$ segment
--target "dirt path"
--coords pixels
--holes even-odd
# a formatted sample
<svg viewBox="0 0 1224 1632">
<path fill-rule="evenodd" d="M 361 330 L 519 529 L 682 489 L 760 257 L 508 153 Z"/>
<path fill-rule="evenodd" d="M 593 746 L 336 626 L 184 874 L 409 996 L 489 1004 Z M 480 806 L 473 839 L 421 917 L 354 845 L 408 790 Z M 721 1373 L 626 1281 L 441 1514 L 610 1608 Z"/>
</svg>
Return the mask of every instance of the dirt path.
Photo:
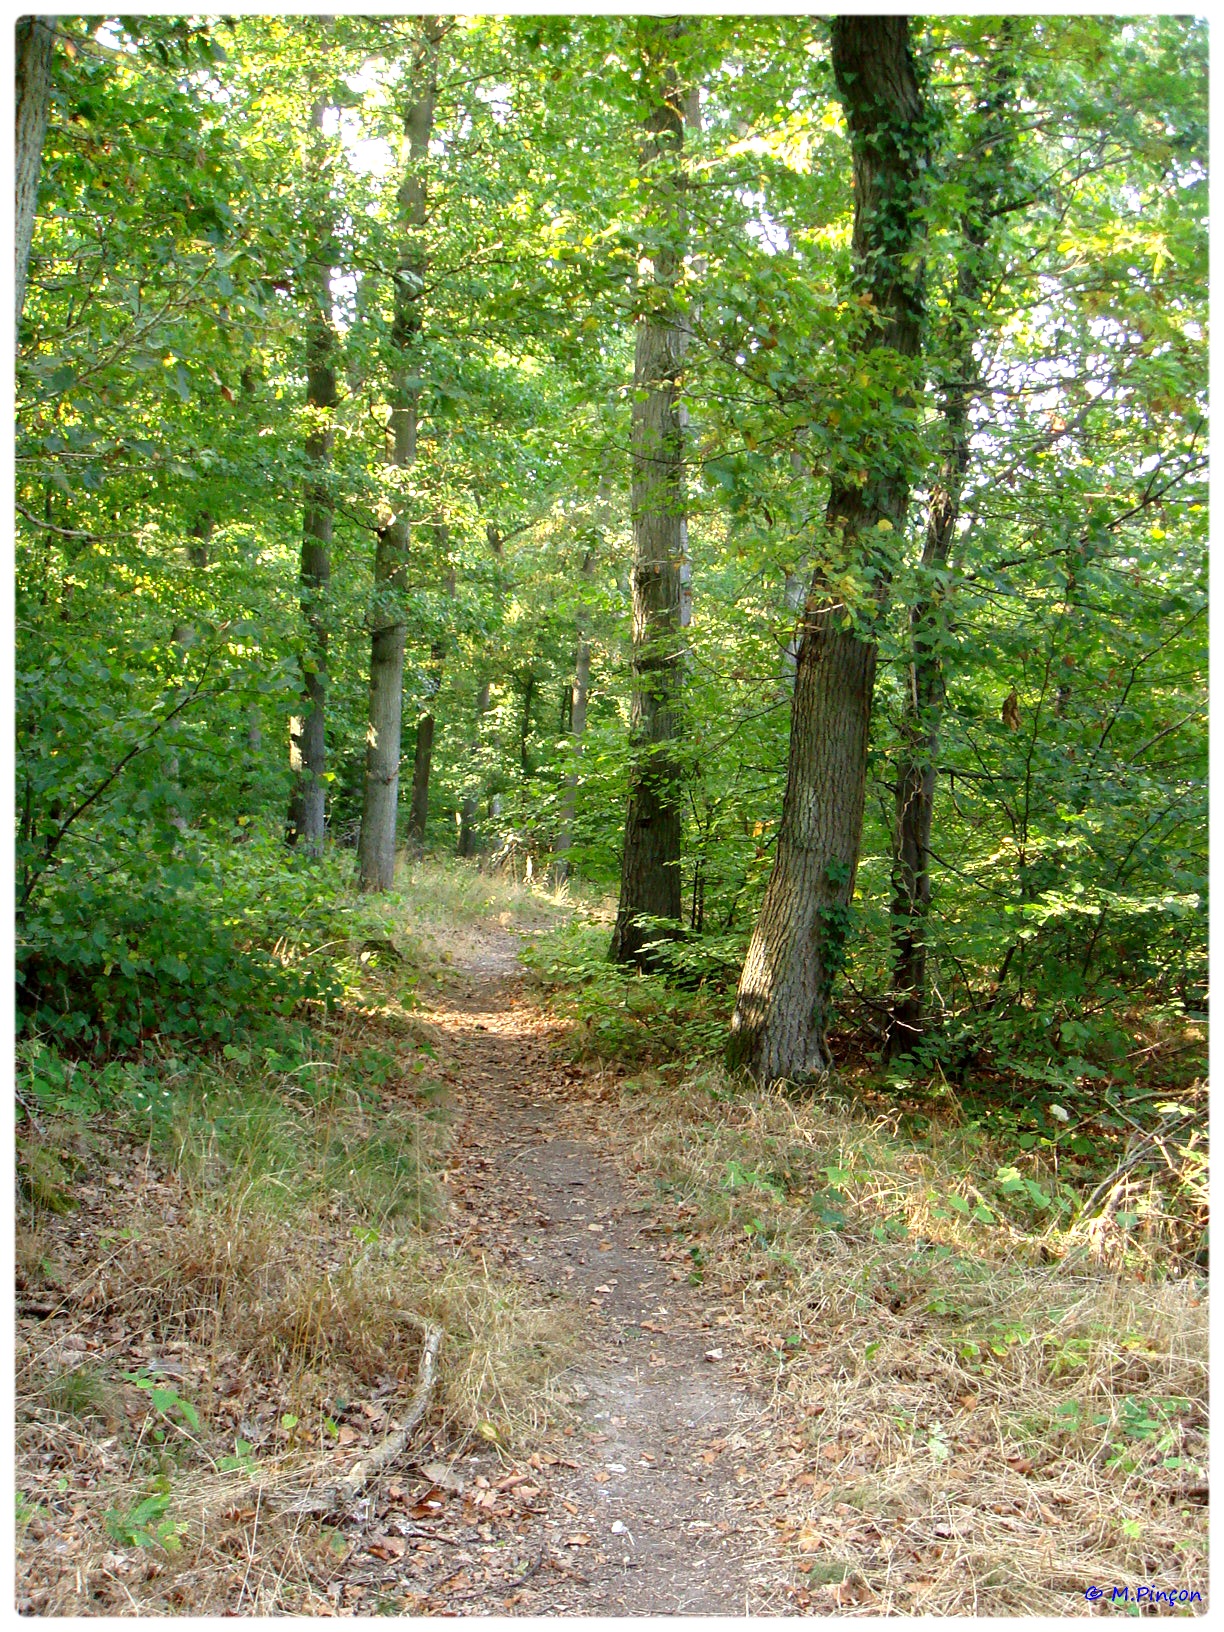
<svg viewBox="0 0 1224 1632">
<path fill-rule="evenodd" d="M 577 1416 L 541 1461 L 528 1518 L 506 1534 L 489 1525 L 430 1560 L 416 1553 L 415 1592 L 443 1591 L 461 1613 L 740 1614 L 782 1609 L 786 1565 L 768 1557 L 767 1521 L 752 1513 L 760 1441 L 769 1434 L 762 1402 L 736 1376 L 737 1356 L 698 1287 L 660 1258 L 652 1208 L 632 1192 L 586 1126 L 576 1072 L 558 1053 L 555 1029 L 524 993 L 511 935 L 494 929 L 450 943 L 459 979 L 424 1017 L 438 1035 L 441 1073 L 450 1086 L 456 1120 L 447 1176 L 451 1216 L 446 1227 L 456 1250 L 484 1256 L 551 1296 L 580 1327 L 583 1355 L 566 1382 Z M 453 1486 L 487 1480 L 492 1491 L 506 1467 L 493 1451 L 468 1457 L 453 1470 Z"/>
</svg>

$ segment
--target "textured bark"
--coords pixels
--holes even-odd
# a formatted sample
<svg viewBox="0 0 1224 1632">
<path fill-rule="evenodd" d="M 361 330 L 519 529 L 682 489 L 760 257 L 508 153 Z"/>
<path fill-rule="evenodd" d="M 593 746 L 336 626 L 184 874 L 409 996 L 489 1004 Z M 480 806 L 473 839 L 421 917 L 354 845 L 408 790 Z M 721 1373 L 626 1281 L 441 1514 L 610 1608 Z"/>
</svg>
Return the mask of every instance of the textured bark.
<svg viewBox="0 0 1224 1632">
<path fill-rule="evenodd" d="M 30 15 L 19 18 L 16 25 L 15 58 L 15 324 L 19 331 L 27 284 L 29 259 L 35 222 L 42 153 L 46 133 L 52 76 L 56 17 Z"/>
<path fill-rule="evenodd" d="M 852 564 L 875 577 L 875 606 L 858 610 L 858 623 L 846 628 L 846 607 L 830 593 L 824 563 L 815 570 L 805 609 L 797 658 L 786 790 L 773 871 L 740 978 L 728 1057 L 761 1080 L 800 1079 L 826 1071 L 830 1063 L 826 1033 L 830 994 L 843 960 L 861 835 L 876 648 L 871 621 L 885 606 L 890 563 L 880 541 L 900 537 L 908 502 L 910 473 L 903 451 L 881 446 L 863 484 L 834 472 L 825 515 L 825 558 Z M 923 295 L 916 193 L 925 155 L 923 110 L 904 17 L 835 17 L 832 26 L 833 68 L 849 126 L 853 154 L 855 211 L 852 250 L 859 293 L 871 297 L 855 347 L 863 358 L 883 347 L 908 360 L 919 354 Z"/>
<path fill-rule="evenodd" d="M 299 580 L 300 604 L 307 631 L 307 652 L 304 658 L 303 713 L 291 720 L 291 769 L 295 772 L 288 819 L 288 842 L 301 844 L 311 855 L 321 854 L 324 845 L 326 773 L 325 715 L 328 645 L 327 607 L 334 504 L 329 483 L 333 437 L 332 414 L 338 401 L 334 355 L 336 341 L 331 319 L 329 248 L 332 223 L 316 222 L 316 244 L 303 279 L 311 300 L 306 340 L 309 429 L 304 443 L 307 463 L 311 470 L 304 483 L 303 533 Z M 322 168 L 321 133 L 325 103 L 319 102 L 313 110 L 312 121 L 316 135 L 316 155 Z"/>
<path fill-rule="evenodd" d="M 404 604 L 410 531 L 402 494 L 394 494 L 394 513 L 378 534 L 371 615 L 371 651 L 366 766 L 358 856 L 359 881 L 363 890 L 384 891 L 393 885 L 401 750 L 403 671 L 407 624 Z M 404 123 L 409 145 L 408 163 L 398 196 L 403 243 L 395 280 L 392 338 L 396 360 L 391 383 L 391 422 L 394 464 L 403 471 L 415 464 L 420 394 L 413 381 L 412 354 L 423 330 L 422 295 L 426 265 L 423 235 L 427 220 L 426 164 L 435 108 L 440 21 L 424 17 L 419 32 L 413 81 L 422 89 L 407 110 Z"/>
<path fill-rule="evenodd" d="M 961 220 L 962 245 L 947 336 L 946 374 L 942 392 L 943 447 L 929 498 L 921 590 L 910 613 L 911 661 L 896 779 L 890 914 L 893 957 L 887 1051 L 890 1060 L 908 1053 L 922 1038 L 926 1025 L 927 921 L 931 898 L 930 851 L 937 764 L 945 692 L 943 649 L 948 627 L 948 600 L 936 574 L 948 564 L 954 546 L 964 484 L 970 461 L 970 404 L 977 387 L 975 344 L 979 334 L 983 289 L 994 273 L 986 255 L 990 219 L 1002 203 L 1010 177 L 1013 142 L 1007 131 L 1015 71 L 1007 50 L 1010 23 L 1002 20 L 1002 45 L 989 92 L 981 105 L 976 140 L 966 165 L 968 198 Z M 1075 581 L 1069 572 L 1069 598 Z"/>
<path fill-rule="evenodd" d="M 642 161 L 654 193 L 653 221 L 659 240 L 652 248 L 656 304 L 637 322 L 631 436 L 634 561 L 632 573 L 631 760 L 619 906 L 609 954 L 612 961 L 646 963 L 646 946 L 658 933 L 638 922 L 642 915 L 679 923 L 681 915 L 681 770 L 674 746 L 680 734 L 684 636 L 691 606 L 684 485 L 684 418 L 678 396 L 690 329 L 675 289 L 682 263 L 680 244 L 685 229 L 680 168 L 685 110 L 696 117 L 696 94 L 681 92 L 669 75 L 659 104 L 647 119 Z"/>
</svg>

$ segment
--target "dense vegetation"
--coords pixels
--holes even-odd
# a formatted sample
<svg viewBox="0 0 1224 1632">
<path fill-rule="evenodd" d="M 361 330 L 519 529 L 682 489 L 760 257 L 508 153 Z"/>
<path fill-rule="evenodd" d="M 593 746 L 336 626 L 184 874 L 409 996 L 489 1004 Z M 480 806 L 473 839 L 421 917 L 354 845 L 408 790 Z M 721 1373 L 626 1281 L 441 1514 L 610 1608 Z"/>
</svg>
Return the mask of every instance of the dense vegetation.
<svg viewBox="0 0 1224 1632">
<path fill-rule="evenodd" d="M 841 1096 L 906 1139 L 952 1123 L 989 1180 L 943 1215 L 959 1229 L 974 1207 L 1055 1253 L 1053 1229 L 1106 1217 L 1113 1263 L 1176 1276 L 1205 1269 L 1207 857 L 1207 24 L 1193 17 L 286 17 L 24 19 L 18 30 L 15 670 L 17 1085 L 27 1203 L 54 1212 L 66 1175 L 41 1138 L 48 1117 L 212 1148 L 234 1106 L 248 1124 L 307 1108 L 298 1161 L 329 1208 L 352 1143 L 356 1229 L 423 1208 L 417 1133 L 371 1136 L 359 1095 L 381 1089 L 411 1029 L 367 1042 L 349 1024 L 393 964 L 394 1003 L 410 1007 L 417 965 L 393 939 L 415 908 L 407 861 L 446 855 L 585 904 L 532 956 L 586 1054 L 660 1081 L 717 1069 L 717 1102 L 779 1084 Z M 710 1143 L 760 1216 L 790 1193 L 766 1161 L 777 1129 L 745 1110 Z M 360 1132 L 327 1121 L 351 1084 Z"/>
<path fill-rule="evenodd" d="M 655 860 L 688 975 L 725 980 L 742 958 L 780 837 L 798 606 L 811 585 L 877 662 L 860 819 L 826 856 L 823 985 L 841 1013 L 887 1032 L 906 914 L 921 912 L 922 1070 L 985 1058 L 1060 1090 L 1127 1074 L 1134 1016 L 1201 1010 L 1205 975 L 1205 42 L 1199 26 L 1177 19 L 937 19 L 911 31 L 921 153 L 898 187 L 916 323 L 908 359 L 856 319 L 888 281 L 892 246 L 852 252 L 851 151 L 821 21 L 359 20 L 303 23 L 248 17 L 228 23 L 60 22 L 19 351 L 17 669 L 19 988 L 23 1031 L 94 1053 L 236 1024 L 243 979 L 262 1008 L 325 995 L 326 975 L 264 967 L 245 892 L 253 878 L 297 880 L 318 842 L 280 851 L 294 776 L 314 786 L 328 844 L 356 842 L 366 781 L 371 630 L 403 645 L 404 749 L 416 775 L 398 803 L 399 838 L 497 852 L 616 887 L 628 787 L 662 782 L 673 854 Z M 662 498 L 641 481 L 636 410 L 670 391 L 681 468 Z M 869 546 L 834 544 L 821 510 L 882 480 L 903 483 Z M 651 505 L 676 536 L 656 564 L 692 617 L 631 602 Z M 633 344 L 671 324 L 685 339 L 674 380 L 634 384 Z M 642 148 L 642 127 L 681 90 L 690 100 L 684 139 Z M 915 842 L 894 806 L 929 766 L 929 837 Z M 322 727 L 315 763 L 295 772 L 285 742 L 290 714 Z M 664 765 L 642 662 L 671 674 Z M 323 529 L 323 579 L 302 551 L 304 481 L 307 538 Z"/>
</svg>

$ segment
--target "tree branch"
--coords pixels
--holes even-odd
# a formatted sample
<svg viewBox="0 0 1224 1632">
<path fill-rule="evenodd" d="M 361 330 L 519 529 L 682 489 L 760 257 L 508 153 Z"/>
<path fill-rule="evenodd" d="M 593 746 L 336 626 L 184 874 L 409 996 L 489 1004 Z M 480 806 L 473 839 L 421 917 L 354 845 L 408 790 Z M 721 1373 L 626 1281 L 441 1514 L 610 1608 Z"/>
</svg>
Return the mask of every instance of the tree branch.
<svg viewBox="0 0 1224 1632">
<path fill-rule="evenodd" d="M 33 892 L 50 867 L 56 851 L 72 825 L 96 802 L 117 779 L 130 762 L 151 745 L 164 728 L 200 695 L 209 666 L 216 652 L 206 655 L 203 671 L 193 687 L 157 724 L 146 737 L 132 746 L 105 777 L 67 816 L 53 834 L 49 835 L 44 846 L 40 865 L 27 882 L 17 909 L 19 916 L 23 913 Z"/>
</svg>

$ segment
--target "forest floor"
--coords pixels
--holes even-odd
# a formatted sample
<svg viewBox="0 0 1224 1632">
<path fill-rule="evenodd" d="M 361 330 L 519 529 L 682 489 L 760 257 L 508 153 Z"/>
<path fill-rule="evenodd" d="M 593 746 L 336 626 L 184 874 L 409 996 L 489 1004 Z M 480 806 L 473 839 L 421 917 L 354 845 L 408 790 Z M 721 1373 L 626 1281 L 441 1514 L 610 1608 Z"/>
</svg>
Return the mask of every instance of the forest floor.
<svg viewBox="0 0 1224 1632">
<path fill-rule="evenodd" d="M 524 988 L 514 935 L 494 926 L 448 939 L 457 979 L 421 1017 L 438 1035 L 440 1074 L 450 1086 L 456 1116 L 445 1176 L 452 1215 L 447 1227 L 456 1251 L 479 1253 L 533 1286 L 564 1299 L 582 1330 L 582 1355 L 565 1377 L 573 1417 L 561 1434 L 562 1458 L 547 1454 L 528 1525 L 521 1525 L 510 1548 L 501 1537 L 477 1554 L 464 1607 L 474 1612 L 641 1614 L 761 1614 L 792 1608 L 797 1584 L 771 1537 L 765 1475 L 775 1428 L 768 1399 L 745 1382 L 745 1357 L 727 1329 L 730 1311 L 702 1296 L 665 1250 L 671 1230 L 640 1187 L 629 1184 L 613 1159 L 597 1110 L 610 1085 L 568 1063 L 557 1047 L 561 1027 Z M 470 1457 L 464 1472 L 500 1479 L 505 1469 L 489 1455 Z M 444 1549 L 435 1576 L 453 1580 L 455 1557 Z"/>
<path fill-rule="evenodd" d="M 389 927 L 424 973 L 405 1009 L 367 999 L 334 1023 L 343 1061 L 376 1075 L 375 1090 L 308 1103 L 288 1072 L 268 1100 L 240 1099 L 240 1118 L 139 1139 L 94 1126 L 47 1126 L 18 1148 L 26 1198 L 18 1230 L 18 1608 L 26 1613 L 595 1614 L 1116 1613 L 1114 1586 L 1205 1592 L 1205 1280 L 1136 1271 L 1103 1238 L 1081 1243 L 995 1218 L 987 1229 L 949 1196 L 979 1198 L 1000 1152 L 948 1127 L 919 1146 L 861 1105 L 733 1091 L 717 1069 L 666 1061 L 642 1072 L 584 1045 L 584 1028 L 519 956 L 581 915 L 554 895 L 418 868 Z M 359 1499 L 324 1520 L 276 1507 L 281 1469 L 317 1488 L 382 1442 L 415 1376 L 421 1341 L 394 1324 L 398 1307 L 445 1329 L 437 1394 L 424 1431 Z"/>
</svg>

